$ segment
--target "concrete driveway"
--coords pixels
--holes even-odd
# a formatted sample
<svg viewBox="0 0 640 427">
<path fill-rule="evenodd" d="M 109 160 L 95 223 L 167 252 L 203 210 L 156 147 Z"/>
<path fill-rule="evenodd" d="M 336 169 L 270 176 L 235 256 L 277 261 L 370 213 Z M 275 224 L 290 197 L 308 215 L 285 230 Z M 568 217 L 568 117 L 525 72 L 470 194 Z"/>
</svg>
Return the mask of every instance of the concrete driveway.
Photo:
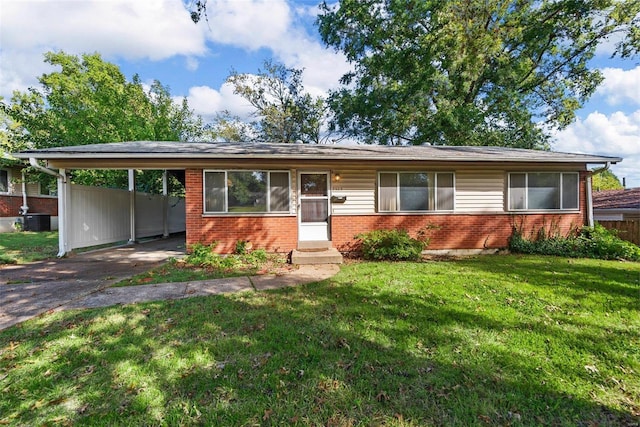
<svg viewBox="0 0 640 427">
<path fill-rule="evenodd" d="M 4 329 L 44 313 L 59 310 L 102 307 L 113 305 L 221 294 L 230 292 L 270 290 L 328 279 L 339 271 L 339 267 L 333 264 L 305 265 L 284 274 L 270 274 L 178 283 L 171 283 L 111 288 L 111 285 L 121 280 L 146 271 L 165 262 L 168 258 L 182 256 L 185 252 L 185 242 L 183 236 L 91 252 L 60 259 L 15 266 L 0 266 L 0 330 Z"/>
<path fill-rule="evenodd" d="M 61 306 L 72 303 L 109 286 L 125 278 L 144 272 L 161 264 L 171 257 L 178 257 L 184 255 L 185 251 L 184 235 L 161 239 L 138 244 L 101 250 L 75 255 L 65 258 L 32 263 L 23 265 L 0 265 L 0 330 Z"/>
</svg>

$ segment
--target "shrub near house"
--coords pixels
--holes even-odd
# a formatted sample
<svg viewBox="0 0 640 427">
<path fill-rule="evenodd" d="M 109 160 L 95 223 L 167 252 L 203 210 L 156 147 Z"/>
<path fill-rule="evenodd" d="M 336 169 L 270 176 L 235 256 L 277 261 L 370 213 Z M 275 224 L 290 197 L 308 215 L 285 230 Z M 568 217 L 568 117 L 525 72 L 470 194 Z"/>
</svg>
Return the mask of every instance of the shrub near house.
<svg viewBox="0 0 640 427">
<path fill-rule="evenodd" d="M 546 232 L 544 229 L 540 229 L 536 236 L 524 237 L 520 231 L 515 228 L 509 242 L 509 248 L 513 253 L 554 255 L 568 257 L 579 257 L 605 259 L 621 259 L 633 261 L 640 261 L 640 247 L 617 237 L 615 233 L 597 224 L 593 227 L 586 227 L 573 231 L 566 236 Z"/>
</svg>

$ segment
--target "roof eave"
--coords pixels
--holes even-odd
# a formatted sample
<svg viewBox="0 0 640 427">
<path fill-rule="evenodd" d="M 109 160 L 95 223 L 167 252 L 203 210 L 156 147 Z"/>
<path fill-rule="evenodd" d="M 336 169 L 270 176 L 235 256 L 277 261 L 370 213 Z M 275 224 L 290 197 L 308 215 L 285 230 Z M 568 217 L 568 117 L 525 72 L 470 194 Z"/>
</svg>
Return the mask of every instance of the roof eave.
<svg viewBox="0 0 640 427">
<path fill-rule="evenodd" d="M 384 158 L 369 158 L 353 155 L 343 155 L 338 158 L 334 156 L 324 156 L 315 154 L 303 155 L 279 154 L 230 154 L 230 155 L 207 153 L 198 154 L 190 153 L 106 153 L 67 152 L 63 153 L 35 152 L 23 152 L 14 154 L 15 158 L 26 159 L 35 158 L 41 160 L 76 160 L 101 158 L 106 159 L 186 159 L 227 160 L 319 160 L 346 161 L 379 160 L 389 161 L 410 162 L 421 161 L 479 163 L 561 163 L 616 164 L 624 159 L 616 157 L 599 157 L 589 156 L 577 159 L 564 157 L 550 158 L 526 158 L 496 157 L 479 159 L 475 157 L 446 156 L 429 158 L 405 156 L 384 156 Z"/>
</svg>

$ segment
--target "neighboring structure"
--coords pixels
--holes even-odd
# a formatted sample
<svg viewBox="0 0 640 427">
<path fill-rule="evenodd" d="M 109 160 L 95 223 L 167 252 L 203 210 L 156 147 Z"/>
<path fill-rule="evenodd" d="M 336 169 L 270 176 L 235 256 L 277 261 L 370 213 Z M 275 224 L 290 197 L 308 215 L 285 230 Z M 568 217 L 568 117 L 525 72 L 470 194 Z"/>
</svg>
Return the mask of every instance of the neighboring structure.
<svg viewBox="0 0 640 427">
<path fill-rule="evenodd" d="M 343 252 L 355 249 L 355 234 L 375 229 L 402 228 L 414 234 L 425 229 L 430 239 L 429 250 L 460 250 L 478 252 L 506 247 L 513 228 L 518 226 L 525 234 L 534 233 L 542 226 L 564 232 L 591 222 L 589 164 L 603 165 L 619 162 L 621 158 L 492 147 L 395 146 L 147 142 L 129 142 L 36 150 L 19 153 L 17 157 L 43 160 L 61 173 L 58 180 L 62 222 L 74 201 L 65 177 L 68 169 L 178 169 L 186 171 L 186 244 L 217 242 L 218 252 L 232 252 L 238 240 L 250 241 L 255 248 L 287 252 L 303 247 L 331 246 Z M 73 228 L 82 226 L 68 220 L 61 234 L 61 252 L 68 250 L 65 240 Z"/>
<path fill-rule="evenodd" d="M 31 183 L 25 182 L 25 178 L 22 173 L 23 169 L 16 167 L 0 167 L 0 232 L 7 232 L 16 231 L 15 224 L 17 222 L 22 221 L 21 214 L 25 210 L 29 213 L 34 213 L 47 214 L 51 216 L 51 229 L 57 229 L 58 202 L 56 197 L 41 194 L 40 184 L 36 183 Z"/>
<path fill-rule="evenodd" d="M 598 221 L 611 221 L 634 220 L 640 220 L 640 187 L 628 189 L 599 191 L 593 193 L 593 205 L 594 219 Z"/>
</svg>

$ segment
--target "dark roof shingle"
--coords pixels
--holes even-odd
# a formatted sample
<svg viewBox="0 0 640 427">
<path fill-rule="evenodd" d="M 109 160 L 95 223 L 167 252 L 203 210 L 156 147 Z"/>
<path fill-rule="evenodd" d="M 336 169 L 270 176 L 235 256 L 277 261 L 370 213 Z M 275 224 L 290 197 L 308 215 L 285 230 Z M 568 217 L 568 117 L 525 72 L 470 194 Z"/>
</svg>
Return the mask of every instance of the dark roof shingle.
<svg viewBox="0 0 640 427">
<path fill-rule="evenodd" d="M 473 162 L 541 162 L 564 163 L 617 163 L 621 158 L 604 156 L 498 147 L 462 146 L 392 146 L 344 144 L 324 145 L 262 143 L 192 142 L 136 141 L 63 147 L 24 151 L 15 155 L 19 158 L 59 159 L 70 158 L 130 158 L 153 159 L 180 158 L 227 159 L 231 158 L 280 159 L 367 160 L 397 160 L 401 161 L 422 160 Z"/>
<path fill-rule="evenodd" d="M 593 194 L 593 209 L 636 209 L 640 210 L 640 187 L 636 188 L 617 190 L 607 190 L 595 192 Z"/>
</svg>

